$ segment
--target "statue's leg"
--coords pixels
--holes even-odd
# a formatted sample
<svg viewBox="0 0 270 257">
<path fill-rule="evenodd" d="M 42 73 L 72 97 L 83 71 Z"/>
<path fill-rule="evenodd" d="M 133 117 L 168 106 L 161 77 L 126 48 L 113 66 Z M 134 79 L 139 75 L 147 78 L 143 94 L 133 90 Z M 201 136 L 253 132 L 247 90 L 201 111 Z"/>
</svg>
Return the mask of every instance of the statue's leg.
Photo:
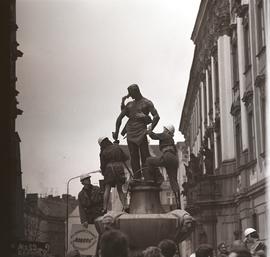
<svg viewBox="0 0 270 257">
<path fill-rule="evenodd" d="M 141 159 L 142 167 L 143 168 L 142 173 L 144 176 L 145 180 L 153 180 L 153 178 L 150 173 L 146 164 L 146 161 L 149 156 L 150 158 L 150 155 L 148 143 L 146 135 L 139 147 Z"/>
<path fill-rule="evenodd" d="M 103 198 L 103 211 L 106 212 L 108 207 L 109 198 L 110 196 L 111 186 L 108 184 L 105 185 L 105 190 Z"/>
<path fill-rule="evenodd" d="M 141 177 L 140 164 L 139 147 L 134 143 L 130 141 L 127 141 L 128 145 L 128 147 L 130 154 L 130 158 L 131 166 L 134 176 L 135 179 L 140 179 Z"/>
<path fill-rule="evenodd" d="M 163 154 L 164 165 L 166 169 L 167 174 L 169 179 L 172 190 L 174 193 L 176 201 L 177 207 L 179 209 L 181 208 L 180 199 L 180 190 L 177 178 L 178 164 L 178 158 L 173 153 L 167 152 Z"/>
<path fill-rule="evenodd" d="M 177 167 L 166 167 L 166 172 L 167 172 L 171 187 L 173 192 L 174 192 L 177 208 L 177 209 L 181 209 L 180 194 L 180 190 L 179 185 L 177 179 Z"/>
</svg>

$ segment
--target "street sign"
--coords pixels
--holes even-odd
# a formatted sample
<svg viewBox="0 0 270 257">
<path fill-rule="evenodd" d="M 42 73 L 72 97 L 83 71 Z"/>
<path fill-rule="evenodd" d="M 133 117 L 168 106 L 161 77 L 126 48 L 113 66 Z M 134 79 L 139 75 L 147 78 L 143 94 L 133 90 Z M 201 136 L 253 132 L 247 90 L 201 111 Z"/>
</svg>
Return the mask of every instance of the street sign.
<svg viewBox="0 0 270 257">
<path fill-rule="evenodd" d="M 72 224 L 70 239 L 69 251 L 75 250 L 79 251 L 81 255 L 94 255 L 96 254 L 96 250 L 98 239 L 98 233 L 95 228 L 94 224 L 89 224 L 87 229 L 83 226 L 80 224 Z"/>
</svg>

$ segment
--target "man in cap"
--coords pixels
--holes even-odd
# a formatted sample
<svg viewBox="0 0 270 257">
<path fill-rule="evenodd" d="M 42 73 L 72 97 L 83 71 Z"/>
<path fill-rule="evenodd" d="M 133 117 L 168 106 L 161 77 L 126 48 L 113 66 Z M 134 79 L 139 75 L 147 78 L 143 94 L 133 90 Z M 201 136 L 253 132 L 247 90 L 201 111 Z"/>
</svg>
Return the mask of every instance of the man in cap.
<svg viewBox="0 0 270 257">
<path fill-rule="evenodd" d="M 79 192 L 78 197 L 79 207 L 79 211 L 81 223 L 83 226 L 87 228 L 89 223 L 90 224 L 94 224 L 94 220 L 98 217 L 102 215 L 103 201 L 103 191 L 97 186 L 92 185 L 91 182 L 90 177 L 92 177 L 88 174 L 84 174 L 80 176 L 80 180 L 83 186 L 82 190 Z"/>
<path fill-rule="evenodd" d="M 256 253 L 256 252 L 260 250 L 262 250 L 266 252 L 266 246 L 259 238 L 259 236 L 257 232 L 254 228 L 247 228 L 244 232 L 245 239 L 244 240 L 245 243 L 250 252 L 254 257 Z"/>
<path fill-rule="evenodd" d="M 121 125 L 122 119 L 126 116 L 128 117 L 128 121 L 126 125 L 124 133 L 126 133 L 127 137 L 127 142 L 130 154 L 131 160 L 131 165 L 135 179 L 140 179 L 142 169 L 145 165 L 146 158 L 150 156 L 148 145 L 147 134 L 147 124 L 150 124 L 152 131 L 157 124 L 160 118 L 156 109 L 151 101 L 143 97 L 137 84 L 133 84 L 128 87 L 128 96 L 134 100 L 122 106 L 121 112 L 116 121 L 116 128 L 114 133 L 113 131 L 113 139 L 118 140 L 119 129 Z M 144 169 L 143 172 L 145 179 L 149 179 L 149 174 Z M 149 116 L 149 112 L 153 116 L 153 120 Z"/>
</svg>

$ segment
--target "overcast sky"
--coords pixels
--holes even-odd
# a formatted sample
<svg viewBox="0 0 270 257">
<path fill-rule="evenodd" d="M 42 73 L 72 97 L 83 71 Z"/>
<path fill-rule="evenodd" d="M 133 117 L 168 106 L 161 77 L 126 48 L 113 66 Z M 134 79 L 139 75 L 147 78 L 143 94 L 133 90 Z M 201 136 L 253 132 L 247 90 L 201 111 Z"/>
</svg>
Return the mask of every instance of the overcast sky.
<svg viewBox="0 0 270 257">
<path fill-rule="evenodd" d="M 120 112 L 121 97 L 127 94 L 127 86 L 136 82 L 140 87 L 142 94 L 153 102 L 161 117 L 155 131 L 161 131 L 164 124 L 171 123 L 176 127 L 175 139 L 180 142 L 184 138 L 178 130 L 193 56 L 194 46 L 190 39 L 201 0 L 28 0 L 17 0 L 17 23 L 19 27 L 17 37 L 19 49 L 25 53 L 17 62 L 17 87 L 20 92 L 18 97 L 19 107 L 24 111 L 23 115 L 17 118 L 17 129 L 21 138 L 21 157 L 23 177 L 23 185 L 28 192 L 61 194 L 66 192 L 66 183 L 69 178 L 91 171 L 99 169 L 99 146 L 96 139 L 101 136 L 110 136 L 115 127 L 115 121 Z M 82 187 L 77 179 L 70 183 L 70 192 L 76 196 Z M 92 180 L 95 184 L 102 176 L 95 175 Z M 120 143 L 125 144 L 125 140 L 120 137 Z"/>
</svg>

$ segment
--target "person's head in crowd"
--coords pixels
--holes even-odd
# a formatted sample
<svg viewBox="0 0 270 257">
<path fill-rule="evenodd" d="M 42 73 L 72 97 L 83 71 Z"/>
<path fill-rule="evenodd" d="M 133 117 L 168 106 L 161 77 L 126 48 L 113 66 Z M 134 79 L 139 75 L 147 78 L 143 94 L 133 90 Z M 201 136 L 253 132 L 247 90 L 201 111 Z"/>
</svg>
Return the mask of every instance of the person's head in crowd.
<svg viewBox="0 0 270 257">
<path fill-rule="evenodd" d="M 227 246 L 225 242 L 221 242 L 221 244 L 220 242 L 217 248 L 218 250 L 221 254 L 228 254 Z"/>
<path fill-rule="evenodd" d="M 244 232 L 245 240 L 244 238 L 245 243 L 252 243 L 259 239 L 259 236 L 257 232 L 254 228 L 247 228 Z"/>
<path fill-rule="evenodd" d="M 202 244 L 196 249 L 195 253 L 196 257 L 213 257 L 213 247 L 211 245 L 207 244 Z"/>
<path fill-rule="evenodd" d="M 173 257 L 175 254 L 177 249 L 176 245 L 174 241 L 167 239 L 165 239 L 161 241 L 158 246 L 161 250 L 162 253 L 164 257 Z"/>
<path fill-rule="evenodd" d="M 71 250 L 73 251 L 69 251 L 66 256 L 67 257 L 81 257 L 80 252 L 77 250 Z"/>
<path fill-rule="evenodd" d="M 100 251 L 101 257 L 128 257 L 129 253 L 129 245 L 127 237 L 124 233 L 119 230 L 112 229 L 107 231 L 106 231 L 102 234 L 100 242 Z"/>
<path fill-rule="evenodd" d="M 231 245 L 230 247 L 231 251 L 237 249 L 246 248 L 246 246 L 244 242 L 240 240 L 234 240 Z"/>
<path fill-rule="evenodd" d="M 160 248 L 155 246 L 151 246 L 147 248 L 143 251 L 143 256 L 146 257 L 163 257 L 162 253 Z"/>
<path fill-rule="evenodd" d="M 250 252 L 247 248 L 241 247 L 243 248 L 237 247 L 239 248 L 233 249 L 232 250 L 229 255 L 229 257 L 252 257 L 251 253 Z"/>
</svg>

